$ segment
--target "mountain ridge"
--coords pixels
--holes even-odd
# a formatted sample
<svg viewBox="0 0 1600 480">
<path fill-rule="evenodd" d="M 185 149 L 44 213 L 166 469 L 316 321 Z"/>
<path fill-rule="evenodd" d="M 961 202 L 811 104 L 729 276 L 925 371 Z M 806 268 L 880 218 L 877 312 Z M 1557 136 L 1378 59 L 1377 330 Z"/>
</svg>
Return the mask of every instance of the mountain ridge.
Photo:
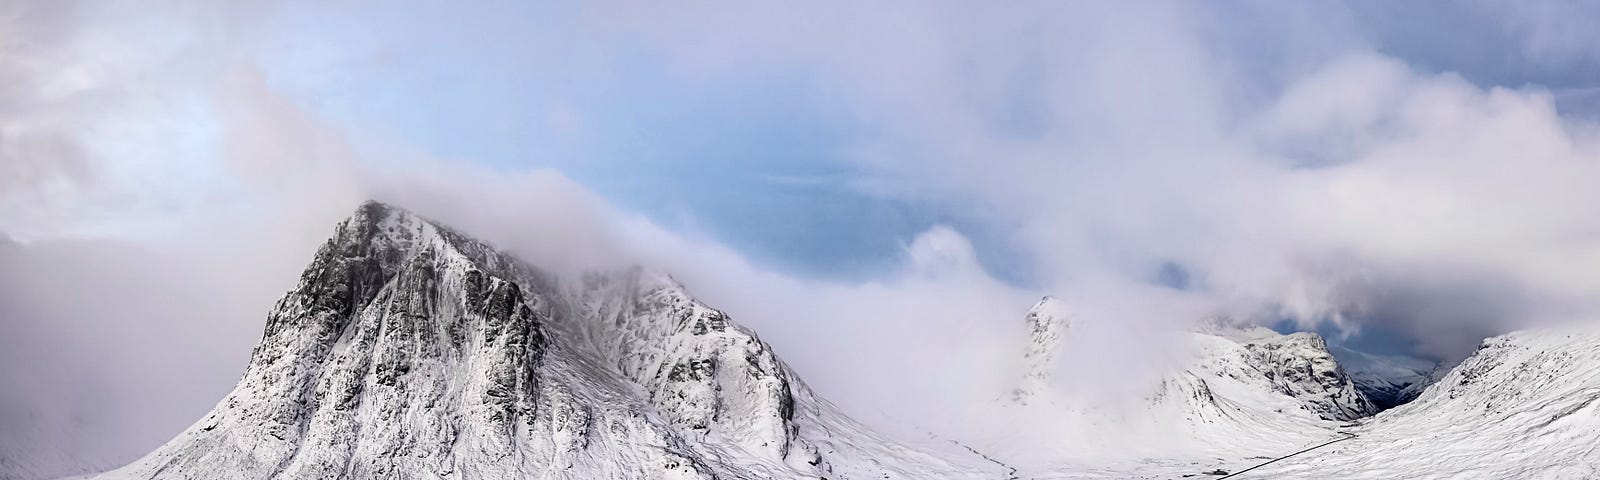
<svg viewBox="0 0 1600 480">
<path fill-rule="evenodd" d="M 156 451 L 101 478 L 222 478 L 245 479 L 336 478 L 771 478 L 776 477 L 881 478 L 972 477 L 998 468 L 971 454 L 925 451 L 882 437 L 816 397 L 757 336 L 690 296 L 679 284 L 640 269 L 596 274 L 572 284 L 440 224 L 379 202 L 367 202 L 339 226 L 306 268 L 298 284 L 275 305 L 240 384 L 204 418 Z"/>
<path fill-rule="evenodd" d="M 1127 417 L 1156 424 L 1193 445 L 1164 452 L 1169 457 L 1086 457 L 1055 465 L 994 448 L 1000 444 L 941 441 L 914 444 L 888 438 L 845 415 L 810 389 L 756 333 L 698 299 L 668 275 L 637 267 L 562 279 L 448 227 L 385 204 L 368 202 L 338 226 L 311 261 L 294 288 L 273 306 L 242 380 L 214 409 L 163 447 L 99 479 L 217 478 L 224 479 L 394 478 L 465 479 L 558 478 L 756 479 L 761 478 L 1111 478 L 1189 474 L 1211 461 L 1249 462 L 1347 432 L 1361 436 L 1296 462 L 1271 465 L 1258 472 L 1265 477 L 1437 478 L 1483 474 L 1509 478 L 1581 478 L 1600 464 L 1592 448 L 1600 377 L 1593 373 L 1600 336 L 1593 327 L 1518 332 L 1485 340 L 1478 352 L 1453 368 L 1435 367 L 1413 402 L 1378 414 L 1319 335 L 1210 328 L 1182 337 L 1193 344 L 1193 361 L 1167 375 L 1131 416 L 1083 423 L 1113 430 Z M 1064 305 L 1047 297 L 1030 309 L 1024 325 L 1034 341 L 1023 352 L 1030 402 L 1015 406 L 1035 411 L 1073 405 L 1052 403 L 1049 374 L 1065 338 L 1074 334 Z"/>
<path fill-rule="evenodd" d="M 1263 478 L 1516 478 L 1559 479 L 1593 478 L 1600 469 L 1600 452 L 1593 447 L 1600 439 L 1600 356 L 1600 327 L 1592 323 L 1523 330 L 1485 339 L 1473 354 L 1433 379 L 1414 401 L 1379 414 L 1351 431 L 1361 437 L 1334 446 L 1296 464 L 1267 466 L 1259 472 Z"/>
</svg>

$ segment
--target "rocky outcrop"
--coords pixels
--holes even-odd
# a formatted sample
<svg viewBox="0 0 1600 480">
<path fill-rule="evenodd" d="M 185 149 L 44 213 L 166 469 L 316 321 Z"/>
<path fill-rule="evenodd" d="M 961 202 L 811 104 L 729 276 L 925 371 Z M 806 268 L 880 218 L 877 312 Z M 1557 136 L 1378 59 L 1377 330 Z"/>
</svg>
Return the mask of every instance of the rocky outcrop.
<svg viewBox="0 0 1600 480">
<path fill-rule="evenodd" d="M 1327 420 L 1351 420 L 1375 414 L 1378 410 L 1366 396 L 1362 394 L 1329 351 L 1323 338 L 1315 333 L 1300 332 L 1292 334 L 1262 338 L 1242 343 L 1250 355 L 1247 360 L 1262 373 L 1276 391 L 1300 401 L 1305 409 Z"/>
<path fill-rule="evenodd" d="M 672 278 L 636 268 L 624 271 L 586 277 L 575 303 L 580 306 L 577 325 L 601 357 L 630 380 L 642 386 L 652 404 L 676 427 L 696 440 L 716 438 L 743 446 L 771 460 L 814 465 L 821 461 L 815 448 L 797 436 L 795 376 L 753 332 L 731 321 L 727 315 L 694 299 Z"/>
<path fill-rule="evenodd" d="M 1012 394 L 1012 401 L 1021 404 L 1026 404 L 1042 395 L 1048 390 L 1052 371 L 1056 368 L 1056 359 L 1070 324 L 1063 301 L 1050 296 L 1045 296 L 1028 311 L 1025 317 L 1027 336 L 1023 357 L 1023 377 Z"/>
</svg>

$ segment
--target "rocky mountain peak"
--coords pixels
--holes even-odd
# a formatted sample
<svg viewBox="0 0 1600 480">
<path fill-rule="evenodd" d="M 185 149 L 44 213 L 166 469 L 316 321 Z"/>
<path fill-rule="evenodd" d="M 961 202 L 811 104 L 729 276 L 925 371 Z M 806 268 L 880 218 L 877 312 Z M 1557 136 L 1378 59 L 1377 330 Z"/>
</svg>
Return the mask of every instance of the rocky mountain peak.
<svg viewBox="0 0 1600 480">
<path fill-rule="evenodd" d="M 1311 332 L 1282 333 L 1225 316 L 1214 316 L 1202 320 L 1196 328 L 1200 334 L 1223 338 L 1243 348 L 1235 353 L 1276 392 L 1294 398 L 1302 404 L 1302 408 L 1328 420 L 1348 420 L 1373 415 L 1379 410 L 1331 352 L 1326 341 L 1321 335 Z"/>
<path fill-rule="evenodd" d="M 1287 335 L 1262 336 L 1241 343 L 1251 355 L 1252 364 L 1264 374 L 1278 392 L 1300 400 L 1305 408 L 1328 420 L 1352 420 L 1377 413 L 1378 409 L 1358 388 L 1329 350 L 1322 336 L 1310 332 L 1298 332 Z"/>
<path fill-rule="evenodd" d="M 815 397 L 764 342 L 723 313 L 700 302 L 668 276 L 641 269 L 593 273 L 570 285 L 486 244 L 404 210 L 368 201 L 334 229 L 291 290 L 269 311 L 265 332 L 238 386 L 202 420 L 153 453 L 105 478 L 325 479 L 330 478 L 595 479 L 916 478 L 970 478 L 993 468 L 986 461 L 961 452 L 932 454 L 881 437 Z"/>
<path fill-rule="evenodd" d="M 268 315 L 267 329 L 239 386 L 195 429 L 189 430 L 145 463 L 161 470 L 205 471 L 218 461 L 233 468 L 287 478 L 317 478 L 387 476 L 402 471 L 455 472 L 450 445 L 464 445 L 495 454 L 505 454 L 522 426 L 531 425 L 540 387 L 536 369 L 548 347 L 543 327 L 549 320 L 536 297 L 491 264 L 502 263 L 491 249 L 405 211 L 368 201 L 340 225 L 319 250 L 297 284 Z"/>
<path fill-rule="evenodd" d="M 1023 357 L 1023 376 L 1017 388 L 1013 391 L 1012 400 L 1020 404 L 1026 404 L 1048 391 L 1051 375 L 1065 335 L 1070 326 L 1065 302 L 1051 296 L 1045 296 L 1030 308 L 1025 316 L 1027 336 Z"/>
</svg>

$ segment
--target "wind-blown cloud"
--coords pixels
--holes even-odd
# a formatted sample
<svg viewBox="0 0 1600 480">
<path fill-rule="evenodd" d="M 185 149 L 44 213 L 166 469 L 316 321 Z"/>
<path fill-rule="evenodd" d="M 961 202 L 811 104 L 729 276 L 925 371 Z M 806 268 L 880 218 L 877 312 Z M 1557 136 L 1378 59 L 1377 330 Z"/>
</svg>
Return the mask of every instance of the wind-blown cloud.
<svg viewBox="0 0 1600 480">
<path fill-rule="evenodd" d="M 1268 322 L 1289 316 L 1308 324 L 1328 319 L 1355 330 L 1364 322 L 1382 322 L 1422 338 L 1426 354 L 1461 356 L 1477 342 L 1469 335 L 1443 340 L 1433 334 L 1454 325 L 1482 333 L 1589 315 L 1600 280 L 1596 275 L 1594 197 L 1585 184 L 1599 178 L 1593 125 L 1559 116 L 1549 92 L 1536 86 L 1481 87 L 1452 74 L 1422 72 L 1338 34 L 1317 38 L 1276 31 L 1255 32 L 1231 18 L 1182 4 L 1158 4 L 1111 12 L 1084 5 L 985 14 L 950 5 L 892 5 L 881 15 L 852 15 L 846 7 L 803 22 L 774 8 L 705 17 L 702 23 L 654 21 L 658 15 L 701 18 L 704 10 L 674 9 L 619 23 L 646 33 L 687 68 L 714 71 L 760 65 L 785 56 L 810 66 L 856 98 L 867 114 L 897 134 L 892 148 L 863 148 L 864 184 L 884 195 L 967 199 L 978 210 L 1021 226 L 1015 239 L 1039 267 L 1040 283 L 1058 291 L 1092 290 L 1153 276 L 1166 265 L 1179 264 L 1200 281 L 1185 316 L 1196 319 L 1212 309 Z M 1437 316 L 1421 305 L 1410 314 L 1372 314 L 1393 284 L 1404 284 L 1410 301 L 1433 305 L 1491 302 L 1490 314 Z M 1254 40 L 1302 46 L 1266 66 L 1238 45 Z M 1322 16 L 1330 26 L 1351 21 L 1335 7 Z"/>
</svg>

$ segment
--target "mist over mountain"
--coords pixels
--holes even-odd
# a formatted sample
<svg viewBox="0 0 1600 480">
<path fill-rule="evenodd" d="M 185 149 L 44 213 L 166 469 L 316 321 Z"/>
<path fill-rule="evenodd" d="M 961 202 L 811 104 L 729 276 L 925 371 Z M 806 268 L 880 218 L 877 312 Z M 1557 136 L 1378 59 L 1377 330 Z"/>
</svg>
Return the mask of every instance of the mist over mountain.
<svg viewBox="0 0 1600 480">
<path fill-rule="evenodd" d="M 817 395 L 752 331 L 696 299 L 668 275 L 632 267 L 562 278 L 436 222 L 385 204 L 368 201 L 343 222 L 312 259 L 295 288 L 276 303 L 241 382 L 211 412 L 155 452 L 96 478 L 789 478 L 1115 478 L 1128 475 L 1193 475 L 1196 465 L 1236 466 L 1321 438 L 1383 437 L 1421 429 L 1451 429 L 1455 422 L 1518 422 L 1537 411 L 1557 411 L 1549 420 L 1514 435 L 1523 438 L 1582 411 L 1590 402 L 1570 393 L 1594 380 L 1573 378 L 1585 357 L 1570 351 L 1600 347 L 1580 329 L 1536 332 L 1491 341 L 1451 372 L 1423 383 L 1416 403 L 1382 416 L 1358 378 L 1396 378 L 1397 367 L 1376 356 L 1349 375 L 1320 336 L 1211 322 L 1196 332 L 1153 332 L 1184 344 L 1190 356 L 1158 379 L 1134 405 L 1109 410 L 1074 391 L 1093 386 L 1061 381 L 1056 363 L 1089 319 L 1073 318 L 1067 301 L 1046 296 L 1023 315 L 1014 390 L 972 407 L 1011 421 L 963 430 L 925 420 L 925 435 L 905 444 L 854 420 Z M 1518 467 L 1524 472 L 1578 471 L 1600 459 L 1580 454 Z M 1342 447 L 1326 460 L 1358 477 L 1389 468 L 1340 459 L 1351 448 Z M 1571 444 L 1526 437 L 1513 452 L 1533 454 Z M 1395 461 L 1408 475 L 1427 476 L 1446 465 Z M 1097 448 L 1075 443 L 1058 428 L 1103 436 Z M 1484 375 L 1508 375 L 1488 390 L 1473 385 Z M 13 477 L 38 479 L 40 472 L 10 465 Z M 1558 342 L 1558 347 L 1531 347 L 1528 342 Z M 1463 452 L 1479 445 L 1463 440 Z"/>
<path fill-rule="evenodd" d="M 694 300 L 670 277 L 637 269 L 562 280 L 460 233 L 384 204 L 368 202 L 342 224 L 318 252 L 296 286 L 269 314 L 265 334 L 238 386 L 212 412 L 160 449 L 103 478 L 526 478 L 760 478 L 816 476 L 839 478 L 983 477 L 996 468 L 975 455 L 939 444 L 944 453 L 925 453 L 884 440 L 813 395 L 766 344 L 722 313 Z"/>
<path fill-rule="evenodd" d="M 0 479 L 99 474 L 140 477 L 716 478 L 1183 478 L 1187 475 L 1292 478 L 1590 478 L 1588 328 L 1600 318 L 1600 37 L 1600 8 L 1579 1 L 1024 3 L 997 6 L 938 1 L 747 3 L 362 2 L 15 0 L 0 2 Z"/>
</svg>

